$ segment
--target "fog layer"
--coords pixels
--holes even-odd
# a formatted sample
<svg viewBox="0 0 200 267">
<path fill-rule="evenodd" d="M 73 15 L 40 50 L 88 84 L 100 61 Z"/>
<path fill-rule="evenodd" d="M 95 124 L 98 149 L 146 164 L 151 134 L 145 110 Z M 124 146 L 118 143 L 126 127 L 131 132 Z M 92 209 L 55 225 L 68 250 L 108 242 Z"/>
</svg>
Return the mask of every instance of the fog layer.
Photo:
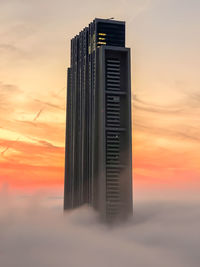
<svg viewBox="0 0 200 267">
<path fill-rule="evenodd" d="M 112 267 L 145 267 L 149 266 L 176 267 L 195 267 L 199 266 L 200 258 L 199 252 L 200 242 L 200 233 L 199 229 L 200 215 L 199 203 L 189 203 L 185 200 L 181 202 L 169 201 L 156 201 L 150 202 L 145 201 L 135 204 L 134 209 L 134 216 L 130 221 L 125 224 L 111 228 L 99 223 L 95 212 L 86 207 L 75 210 L 64 215 L 61 209 L 49 207 L 37 198 L 26 199 L 23 205 L 8 197 L 1 196 L 0 201 L 0 267 L 57 267 Z"/>
</svg>

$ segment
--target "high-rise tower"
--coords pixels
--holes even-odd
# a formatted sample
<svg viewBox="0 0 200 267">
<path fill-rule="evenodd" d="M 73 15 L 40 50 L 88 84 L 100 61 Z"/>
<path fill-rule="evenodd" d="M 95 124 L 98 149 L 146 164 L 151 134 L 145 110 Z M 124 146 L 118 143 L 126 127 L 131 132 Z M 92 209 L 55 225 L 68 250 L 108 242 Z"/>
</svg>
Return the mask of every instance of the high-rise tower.
<svg viewBox="0 0 200 267">
<path fill-rule="evenodd" d="M 65 178 L 64 209 L 71 209 L 87 203 L 99 211 L 102 218 L 107 221 L 111 221 L 125 218 L 132 213 L 132 146 L 131 138 L 132 134 L 131 127 L 131 96 L 130 73 L 130 49 L 125 47 L 125 22 L 101 19 L 96 19 L 71 40 L 71 65 L 68 69 L 67 100 L 66 150 L 65 159 Z"/>
</svg>

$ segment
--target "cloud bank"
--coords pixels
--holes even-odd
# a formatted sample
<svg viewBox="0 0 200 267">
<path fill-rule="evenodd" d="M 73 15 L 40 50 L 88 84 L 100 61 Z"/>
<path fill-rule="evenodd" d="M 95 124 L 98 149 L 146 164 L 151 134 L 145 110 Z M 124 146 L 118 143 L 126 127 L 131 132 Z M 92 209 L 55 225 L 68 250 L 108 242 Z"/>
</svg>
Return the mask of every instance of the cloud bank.
<svg viewBox="0 0 200 267">
<path fill-rule="evenodd" d="M 84 207 L 63 215 L 61 209 L 49 207 L 41 200 L 37 198 L 26 200 L 25 204 L 19 204 L 7 197 L 1 195 L 0 208 L 0 265 L 4 267 L 13 266 L 28 267 L 53 267 L 57 266 L 62 267 L 93 267 L 108 267 L 112 266 L 119 267 L 144 267 L 148 266 L 177 267 L 196 267 L 199 263 L 199 247 L 200 243 L 199 224 L 200 214 L 199 205 L 192 203 L 169 201 L 152 202 L 146 201 L 135 203 L 134 218 L 124 225 L 114 227 L 110 228 L 100 224 L 95 213 L 87 207 Z"/>
</svg>

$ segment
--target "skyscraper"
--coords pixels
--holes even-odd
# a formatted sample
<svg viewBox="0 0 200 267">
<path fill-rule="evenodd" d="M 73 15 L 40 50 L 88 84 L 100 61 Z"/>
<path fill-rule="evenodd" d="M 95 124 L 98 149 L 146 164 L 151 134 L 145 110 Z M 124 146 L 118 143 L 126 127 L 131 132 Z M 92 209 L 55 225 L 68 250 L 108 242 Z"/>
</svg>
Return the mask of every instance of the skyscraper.
<svg viewBox="0 0 200 267">
<path fill-rule="evenodd" d="M 66 146 L 65 165 L 65 178 L 64 209 L 72 209 L 87 203 L 95 208 L 99 213 L 102 219 L 108 221 L 114 221 L 120 219 L 125 219 L 128 215 L 132 214 L 132 164 L 131 97 L 130 72 L 130 49 L 125 47 L 125 22 L 105 19 L 96 19 L 71 40 L 71 65 L 68 69 L 67 100 Z"/>
</svg>

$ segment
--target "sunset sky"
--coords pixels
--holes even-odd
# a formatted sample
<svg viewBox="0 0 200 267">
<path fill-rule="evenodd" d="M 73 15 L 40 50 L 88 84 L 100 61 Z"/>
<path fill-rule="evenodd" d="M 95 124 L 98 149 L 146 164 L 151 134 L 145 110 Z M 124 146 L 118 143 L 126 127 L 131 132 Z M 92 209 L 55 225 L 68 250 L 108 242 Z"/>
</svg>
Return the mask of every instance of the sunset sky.
<svg viewBox="0 0 200 267">
<path fill-rule="evenodd" d="M 0 0 L 0 156 L 0 187 L 6 185 L 13 192 L 34 192 L 40 190 L 62 194 L 63 190 L 64 172 L 65 105 L 66 99 L 66 71 L 69 64 L 70 39 L 96 17 L 105 18 L 114 17 L 127 23 L 127 35 L 126 46 L 131 48 L 132 56 L 132 89 L 134 190 L 137 194 L 148 191 L 158 192 L 170 189 L 176 192 L 188 191 L 197 193 L 200 189 L 200 50 L 200 0 L 104 0 L 98 1 L 86 0 L 82 1 L 74 0 Z"/>
</svg>

